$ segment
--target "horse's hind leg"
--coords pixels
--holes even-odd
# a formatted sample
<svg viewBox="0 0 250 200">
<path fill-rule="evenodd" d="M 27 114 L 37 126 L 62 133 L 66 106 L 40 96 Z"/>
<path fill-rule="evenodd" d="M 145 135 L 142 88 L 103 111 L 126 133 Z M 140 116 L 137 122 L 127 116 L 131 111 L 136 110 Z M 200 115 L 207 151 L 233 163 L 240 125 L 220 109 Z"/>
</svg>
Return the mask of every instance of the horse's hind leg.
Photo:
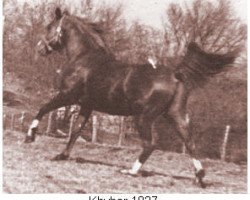
<svg viewBox="0 0 250 200">
<path fill-rule="evenodd" d="M 142 166 L 146 161 L 155 149 L 156 147 L 157 139 L 157 135 L 152 134 L 151 131 L 154 120 L 154 118 L 152 117 L 148 117 L 147 115 L 143 115 L 139 117 L 139 118 L 137 126 L 140 136 L 142 143 L 143 150 L 139 157 L 135 162 L 131 169 L 127 170 L 122 170 L 121 172 L 125 174 L 135 175 L 138 174 L 138 173 Z"/>
<path fill-rule="evenodd" d="M 198 159 L 197 153 L 193 139 L 188 129 L 189 129 L 189 120 L 187 115 L 181 115 L 179 111 L 172 111 L 168 116 L 164 115 L 169 119 L 170 116 L 170 118 L 174 123 L 180 136 L 185 144 L 187 150 L 189 154 L 193 159 L 193 164 L 194 164 L 196 180 L 195 181 L 200 184 L 201 187 L 205 187 L 205 184 L 203 183 L 203 179 L 205 175 L 205 172 L 200 161 Z"/>
<path fill-rule="evenodd" d="M 81 109 L 76 122 L 73 128 L 72 135 L 71 133 L 70 139 L 67 145 L 65 150 L 60 154 L 56 156 L 53 160 L 64 160 L 68 159 L 69 156 L 77 139 L 81 134 L 91 114 L 92 110 L 87 110 L 83 108 L 85 107 L 81 107 Z"/>
<path fill-rule="evenodd" d="M 64 94 L 62 93 L 60 93 L 56 96 L 50 101 L 43 106 L 41 108 L 36 116 L 32 122 L 32 123 L 29 128 L 28 132 L 25 139 L 25 143 L 29 143 L 34 141 L 35 139 L 35 134 L 39 123 L 43 116 L 51 111 L 64 106 L 71 105 L 77 103 L 77 99 L 75 94 L 73 92 L 69 92 Z"/>
</svg>

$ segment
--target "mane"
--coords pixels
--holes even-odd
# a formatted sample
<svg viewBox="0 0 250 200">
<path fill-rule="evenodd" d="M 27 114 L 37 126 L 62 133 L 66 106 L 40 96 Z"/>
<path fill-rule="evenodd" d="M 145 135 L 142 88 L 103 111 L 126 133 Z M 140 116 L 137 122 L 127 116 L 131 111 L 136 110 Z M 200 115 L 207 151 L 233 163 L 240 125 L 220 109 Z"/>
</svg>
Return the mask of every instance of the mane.
<svg viewBox="0 0 250 200">
<path fill-rule="evenodd" d="M 103 30 L 99 27 L 97 23 L 91 23 L 86 20 L 86 19 L 71 15 L 67 17 L 70 21 L 72 23 L 75 25 L 82 35 L 84 35 L 88 37 L 87 39 L 90 44 L 95 49 L 101 49 L 105 51 L 107 53 L 111 54 L 111 52 L 108 46 L 105 41 L 103 34 Z"/>
</svg>

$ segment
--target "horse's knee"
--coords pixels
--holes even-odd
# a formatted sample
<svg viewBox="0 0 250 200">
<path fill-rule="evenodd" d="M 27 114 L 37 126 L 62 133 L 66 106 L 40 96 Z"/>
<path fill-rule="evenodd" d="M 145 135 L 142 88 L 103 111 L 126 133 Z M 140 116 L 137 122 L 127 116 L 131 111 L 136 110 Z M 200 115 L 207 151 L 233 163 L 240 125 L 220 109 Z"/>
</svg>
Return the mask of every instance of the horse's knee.
<svg viewBox="0 0 250 200">
<path fill-rule="evenodd" d="M 181 116 L 180 114 L 175 112 L 170 112 L 172 113 L 169 113 L 168 117 L 174 125 L 178 131 L 179 132 L 181 133 L 182 137 L 186 138 L 189 137 L 188 131 L 189 125 L 189 118 L 187 114 L 186 117 Z"/>
</svg>

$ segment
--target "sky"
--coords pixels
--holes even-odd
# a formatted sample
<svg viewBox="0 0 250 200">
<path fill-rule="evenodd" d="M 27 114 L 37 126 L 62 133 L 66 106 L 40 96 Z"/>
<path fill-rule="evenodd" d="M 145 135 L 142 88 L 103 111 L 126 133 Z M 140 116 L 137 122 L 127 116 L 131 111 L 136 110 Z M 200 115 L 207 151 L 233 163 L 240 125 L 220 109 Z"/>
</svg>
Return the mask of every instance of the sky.
<svg viewBox="0 0 250 200">
<path fill-rule="evenodd" d="M 136 20 L 138 20 L 143 23 L 157 28 L 162 28 L 162 17 L 164 16 L 164 12 L 165 12 L 168 5 L 173 2 L 182 4 L 186 1 L 188 3 L 190 3 L 194 0 L 93 0 L 97 2 L 99 1 L 101 2 L 103 1 L 109 4 L 114 4 L 122 2 L 121 3 L 125 5 L 124 15 L 126 19 L 129 22 Z M 237 16 L 241 18 L 242 20 L 246 22 L 247 20 L 247 0 L 230 0 L 233 6 L 233 8 Z M 17 0 L 20 2 L 28 2 L 32 3 L 42 1 L 40 0 Z M 77 0 L 68 0 L 71 5 L 73 3 L 76 4 L 80 1 Z M 211 2 L 215 2 L 217 0 L 206 0 Z"/>
<path fill-rule="evenodd" d="M 158 27 L 162 26 L 161 16 L 162 17 L 163 16 L 166 9 L 169 4 L 169 3 L 173 2 L 183 4 L 184 0 L 126 0 L 126 10 L 125 10 L 127 17 L 131 19 L 135 19 L 137 18 L 144 23 L 150 25 Z M 246 21 L 247 19 L 247 0 L 231 0 L 234 9 L 237 16 L 241 18 L 242 20 Z M 186 0 L 188 2 L 192 2 L 192 0 Z M 215 0 L 206 0 L 212 2 Z M 112 1 L 110 0 L 105 0 L 108 1 Z"/>
</svg>

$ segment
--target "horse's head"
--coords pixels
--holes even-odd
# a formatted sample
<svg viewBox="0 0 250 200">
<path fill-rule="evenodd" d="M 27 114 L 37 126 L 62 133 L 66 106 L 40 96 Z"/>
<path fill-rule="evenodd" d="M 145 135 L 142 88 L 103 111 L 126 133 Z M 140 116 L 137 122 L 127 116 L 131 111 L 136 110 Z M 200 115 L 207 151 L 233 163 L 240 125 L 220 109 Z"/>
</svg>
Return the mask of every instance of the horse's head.
<svg viewBox="0 0 250 200">
<path fill-rule="evenodd" d="M 46 32 L 42 39 L 38 42 L 37 47 L 39 53 L 44 56 L 49 54 L 53 51 L 57 51 L 67 47 L 68 53 L 75 56 L 79 53 L 86 53 L 91 50 L 103 49 L 108 52 L 109 50 L 104 41 L 102 34 L 102 29 L 100 23 L 92 23 L 85 19 L 72 15 L 67 12 L 62 12 L 60 8 L 56 8 L 55 13 L 54 19 L 46 26 Z"/>
<path fill-rule="evenodd" d="M 68 14 L 67 12 L 62 13 L 60 8 L 56 8 L 55 13 L 55 15 L 53 19 L 46 27 L 45 33 L 37 44 L 37 49 L 40 54 L 44 56 L 48 55 L 49 54 L 53 51 L 57 51 L 62 49 L 64 47 L 66 40 L 66 33 L 64 29 L 65 24 L 64 23 L 64 18 L 66 18 Z"/>
</svg>

